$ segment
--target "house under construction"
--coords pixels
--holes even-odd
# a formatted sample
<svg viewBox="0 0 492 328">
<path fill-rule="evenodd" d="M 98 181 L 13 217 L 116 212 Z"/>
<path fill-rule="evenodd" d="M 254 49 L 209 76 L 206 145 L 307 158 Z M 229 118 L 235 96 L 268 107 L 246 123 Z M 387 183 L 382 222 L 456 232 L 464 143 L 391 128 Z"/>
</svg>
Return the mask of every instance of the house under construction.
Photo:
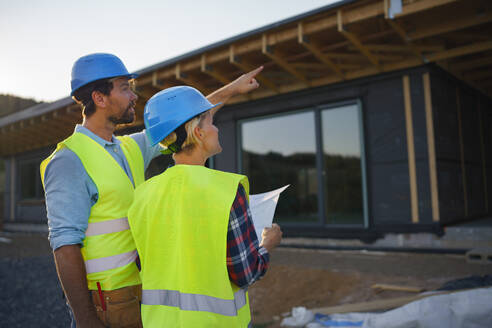
<svg viewBox="0 0 492 328">
<path fill-rule="evenodd" d="M 492 2 L 488 0 L 345 0 L 231 38 L 137 71 L 136 90 L 139 96 L 136 123 L 120 127 L 117 133 L 129 133 L 143 129 L 142 113 L 146 101 L 157 92 L 168 87 L 185 84 L 193 86 L 207 94 L 259 65 L 266 66 L 258 78 L 261 87 L 250 94 L 236 97 L 216 115 L 216 124 L 220 128 L 223 151 L 207 164 L 216 169 L 247 174 L 253 194 L 291 184 L 281 197 L 275 215 L 287 236 L 352 237 L 371 240 L 388 232 L 432 232 L 440 234 L 445 226 L 491 216 L 492 199 Z M 81 109 L 68 97 L 48 104 L 41 104 L 0 118 L 0 151 L 3 200 L 3 224 L 46 223 L 46 215 L 43 191 L 39 175 L 39 163 L 55 149 L 57 143 L 72 134 L 75 124 L 81 122 Z M 156 158 L 149 169 L 148 176 L 161 172 L 170 158 Z"/>
</svg>

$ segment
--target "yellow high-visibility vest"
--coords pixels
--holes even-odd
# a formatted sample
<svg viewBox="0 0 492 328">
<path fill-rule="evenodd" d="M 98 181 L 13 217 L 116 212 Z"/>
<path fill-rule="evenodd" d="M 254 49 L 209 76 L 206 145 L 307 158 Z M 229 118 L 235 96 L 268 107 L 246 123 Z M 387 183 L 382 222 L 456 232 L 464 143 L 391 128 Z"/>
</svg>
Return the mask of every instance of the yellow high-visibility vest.
<svg viewBox="0 0 492 328">
<path fill-rule="evenodd" d="M 41 176 L 44 187 L 44 174 L 47 166 L 57 151 L 66 147 L 75 153 L 79 158 L 88 174 L 95 184 L 98 191 L 98 199 L 91 209 L 84 241 L 81 250 L 87 273 L 88 289 L 97 291 L 97 281 L 101 284 L 102 290 L 112 290 L 141 283 L 135 260 L 137 256 L 136 247 L 129 229 L 127 213 L 134 196 L 134 187 L 131 181 L 122 168 L 102 146 L 86 135 L 77 132 L 58 144 L 56 150 L 46 159 L 40 165 Z M 121 142 L 121 147 L 129 165 L 134 181 L 135 187 L 141 184 L 144 180 L 144 161 L 138 144 L 129 136 L 118 137 Z"/>
<path fill-rule="evenodd" d="M 243 185 L 248 195 L 249 183 L 245 176 L 213 170 L 202 166 L 190 165 L 177 165 L 168 169 L 164 173 L 149 180 L 136 189 L 134 202 L 129 211 L 129 222 L 140 257 L 142 268 L 141 274 L 142 284 L 142 320 L 145 327 L 217 328 L 248 327 L 251 321 L 248 294 L 245 289 L 241 289 L 230 281 L 226 264 L 228 223 L 231 209 L 239 184 Z"/>
</svg>

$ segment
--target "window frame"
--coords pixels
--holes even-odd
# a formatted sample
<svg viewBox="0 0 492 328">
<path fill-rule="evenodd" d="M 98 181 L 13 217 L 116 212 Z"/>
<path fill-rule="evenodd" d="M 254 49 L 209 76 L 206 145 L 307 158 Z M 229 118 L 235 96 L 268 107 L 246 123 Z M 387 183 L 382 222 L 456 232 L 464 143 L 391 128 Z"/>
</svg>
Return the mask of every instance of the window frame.
<svg viewBox="0 0 492 328">
<path fill-rule="evenodd" d="M 17 166 L 16 172 L 17 178 L 16 176 L 17 182 L 17 200 L 21 203 L 33 203 L 44 202 L 45 197 L 43 188 L 41 180 L 39 166 L 43 159 L 36 156 L 37 157 L 26 157 L 17 159 L 16 167 Z M 22 166 L 32 164 L 30 163 L 35 163 L 36 170 L 35 171 L 36 177 L 34 182 L 35 184 L 35 196 L 32 198 L 24 198 L 22 194 L 23 190 L 22 181 Z M 38 190 L 43 190 L 43 191 L 38 196 Z"/>
<path fill-rule="evenodd" d="M 236 156 L 238 172 L 244 174 L 243 160 L 242 155 L 243 151 L 242 144 L 243 140 L 242 129 L 242 125 L 245 123 L 303 113 L 313 112 L 314 124 L 315 150 L 316 154 L 315 159 L 318 182 L 318 190 L 317 194 L 318 206 L 318 220 L 310 222 L 283 222 L 282 225 L 288 227 L 314 227 L 352 229 L 369 228 L 369 221 L 368 217 L 369 210 L 368 205 L 366 160 L 364 120 L 361 99 L 352 99 L 350 100 L 321 104 L 304 108 L 240 119 L 236 121 L 236 144 L 237 152 Z M 362 191 L 363 207 L 363 222 L 359 224 L 331 224 L 327 222 L 327 218 L 324 198 L 326 190 L 326 186 L 324 186 L 324 174 L 323 169 L 324 165 L 323 158 L 323 149 L 322 122 L 321 115 L 322 111 L 337 108 L 354 105 L 357 107 L 360 142 L 361 162 Z"/>
</svg>

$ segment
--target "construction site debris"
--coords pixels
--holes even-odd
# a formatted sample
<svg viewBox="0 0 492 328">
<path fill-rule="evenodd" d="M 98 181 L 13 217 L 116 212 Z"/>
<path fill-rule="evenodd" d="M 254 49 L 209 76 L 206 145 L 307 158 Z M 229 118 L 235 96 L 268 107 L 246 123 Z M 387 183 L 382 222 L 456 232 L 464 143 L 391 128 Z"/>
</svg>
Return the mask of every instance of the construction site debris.
<svg viewBox="0 0 492 328">
<path fill-rule="evenodd" d="M 314 315 L 312 311 L 308 310 L 304 307 L 294 307 L 292 310 L 292 316 L 284 318 L 281 323 L 282 328 L 283 327 L 303 327 L 314 319 Z"/>
<path fill-rule="evenodd" d="M 468 289 L 492 286 L 492 275 L 473 275 L 468 277 L 452 280 L 445 283 L 436 290 L 438 291 L 451 291 Z"/>
<path fill-rule="evenodd" d="M 309 328 L 334 327 L 360 327 L 365 328 L 388 327 L 394 328 L 417 327 L 437 327 L 460 328 L 466 327 L 481 328 L 489 328 L 492 321 L 492 288 L 482 288 L 451 293 L 433 294 L 426 298 L 415 301 L 393 310 L 381 313 L 354 313 L 325 315 L 316 313 L 314 321 L 305 327 Z"/>
<path fill-rule="evenodd" d="M 425 291 L 425 289 L 424 288 L 416 287 L 404 286 L 385 284 L 379 284 L 379 283 L 371 286 L 371 288 L 376 290 L 380 292 L 383 291 L 387 290 L 396 291 L 410 292 L 419 293 Z"/>
<path fill-rule="evenodd" d="M 466 255 L 466 259 L 468 263 L 485 264 L 492 264 L 492 248 L 476 248 L 478 249 L 473 249 L 467 252 Z"/>
</svg>

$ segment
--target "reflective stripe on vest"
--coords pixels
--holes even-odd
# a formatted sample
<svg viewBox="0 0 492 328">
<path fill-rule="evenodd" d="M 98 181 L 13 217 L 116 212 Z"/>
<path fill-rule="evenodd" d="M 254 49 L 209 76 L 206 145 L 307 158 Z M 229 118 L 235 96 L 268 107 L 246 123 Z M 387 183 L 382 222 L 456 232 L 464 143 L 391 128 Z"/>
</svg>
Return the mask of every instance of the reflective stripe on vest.
<svg viewBox="0 0 492 328">
<path fill-rule="evenodd" d="M 85 233 L 86 236 L 92 236 L 104 234 L 118 232 L 130 229 L 129 228 L 128 220 L 125 216 L 124 218 L 117 219 L 99 222 L 89 222 L 88 227 Z"/>
<path fill-rule="evenodd" d="M 135 261 L 137 257 L 137 251 L 135 250 L 129 252 L 112 256 L 102 258 L 98 258 L 85 261 L 85 265 L 87 274 L 99 272 L 117 268 L 122 267 Z"/>
<path fill-rule="evenodd" d="M 173 290 L 142 290 L 142 304 L 147 305 L 163 305 L 167 306 L 178 307 L 182 310 L 189 311 L 203 311 L 210 312 L 227 316 L 236 316 L 239 309 L 246 305 L 246 295 L 245 290 L 239 289 L 234 295 L 234 299 L 232 300 L 222 299 L 206 295 L 183 293 Z"/>
</svg>

